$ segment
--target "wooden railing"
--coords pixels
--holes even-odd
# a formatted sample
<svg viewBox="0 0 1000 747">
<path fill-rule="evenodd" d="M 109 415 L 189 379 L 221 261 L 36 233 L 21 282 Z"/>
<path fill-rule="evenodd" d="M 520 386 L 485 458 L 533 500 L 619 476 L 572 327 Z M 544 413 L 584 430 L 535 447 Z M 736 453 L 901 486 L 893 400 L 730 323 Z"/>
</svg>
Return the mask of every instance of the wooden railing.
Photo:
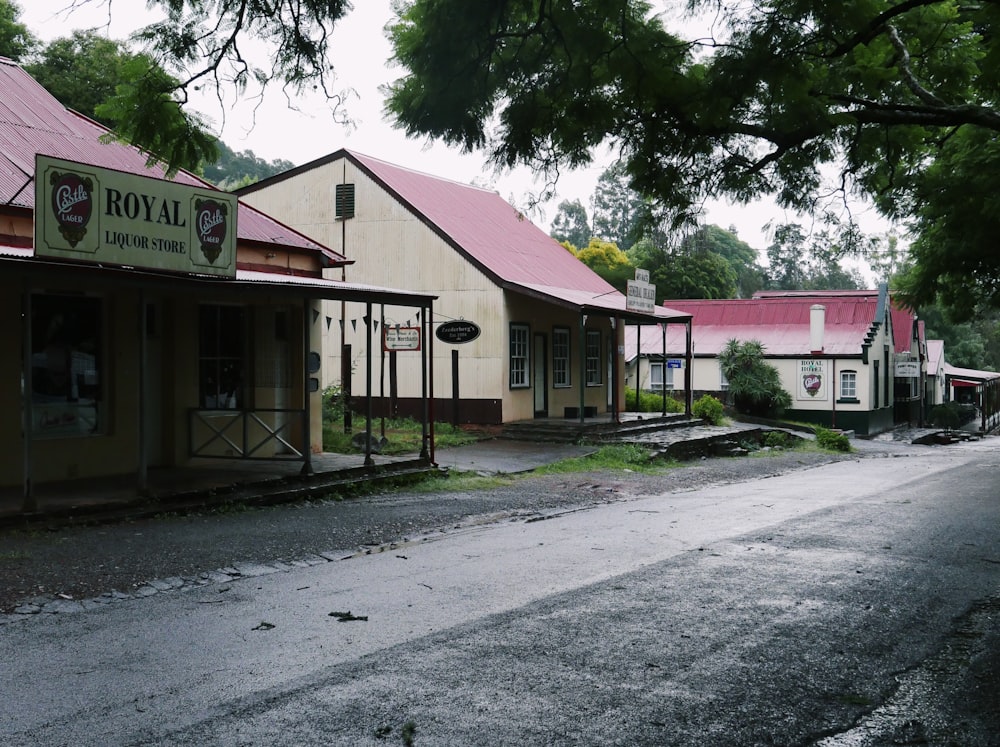
<svg viewBox="0 0 1000 747">
<path fill-rule="evenodd" d="M 225 409 L 190 409 L 189 414 L 189 433 L 190 455 L 194 457 L 202 457 L 256 460 L 304 460 L 308 438 L 304 427 L 306 411 L 299 409 L 259 409 L 247 410 Z"/>
</svg>

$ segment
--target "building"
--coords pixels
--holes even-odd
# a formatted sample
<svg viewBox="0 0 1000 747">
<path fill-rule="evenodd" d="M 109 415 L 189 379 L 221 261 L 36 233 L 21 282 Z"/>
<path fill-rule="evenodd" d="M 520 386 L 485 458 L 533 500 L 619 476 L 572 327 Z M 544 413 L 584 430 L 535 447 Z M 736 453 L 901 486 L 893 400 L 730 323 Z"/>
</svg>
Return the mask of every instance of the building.
<svg viewBox="0 0 1000 747">
<path fill-rule="evenodd" d="M 604 281 L 496 193 L 411 170 L 347 150 L 342 150 L 238 191 L 242 199 L 357 262 L 332 272 L 355 282 L 402 287 L 437 298 L 428 343 L 434 374 L 432 400 L 437 419 L 457 423 L 498 424 L 540 417 L 575 418 L 619 413 L 623 399 L 623 331 L 625 322 L 641 325 L 664 321 L 687 327 L 690 315 L 650 305 L 637 311 L 622 292 Z M 372 349 L 389 352 L 379 356 L 380 412 L 411 414 L 419 398 L 416 371 L 418 358 L 406 345 L 420 319 L 351 303 L 325 306 L 324 384 L 341 384 L 353 393 L 365 391 L 360 366 Z"/>
<path fill-rule="evenodd" d="M 132 475 L 138 492 L 146 492 L 151 468 L 178 468 L 212 459 L 292 460 L 311 470 L 311 455 L 320 449 L 321 299 L 380 305 L 396 313 L 431 314 L 433 296 L 324 279 L 323 270 L 347 266 L 347 258 L 185 172 L 167 178 L 160 166 L 147 167 L 147 155 L 123 144 L 101 142 L 105 128 L 63 107 L 15 63 L 0 58 L 0 239 L 2 343 L 8 353 L 0 362 L 0 402 L 9 414 L 0 425 L 0 486 L 6 510 L 37 511 L 45 498 L 45 487 L 62 481 Z"/>
<path fill-rule="evenodd" d="M 689 375 L 695 397 L 707 392 L 725 399 L 728 386 L 719 366 L 718 355 L 729 340 L 762 342 L 767 362 L 775 366 L 793 401 L 786 418 L 855 431 L 863 436 L 892 429 L 895 396 L 897 345 L 888 290 L 883 286 L 873 291 L 762 292 L 751 299 L 704 300 L 670 300 L 663 302 L 672 309 L 692 315 L 692 370 Z M 668 327 L 665 346 L 655 334 L 639 335 L 629 327 L 626 336 L 627 385 L 641 389 L 683 391 L 681 377 L 684 340 L 678 329 Z M 910 327 L 903 332 L 907 351 L 915 344 Z"/>
</svg>

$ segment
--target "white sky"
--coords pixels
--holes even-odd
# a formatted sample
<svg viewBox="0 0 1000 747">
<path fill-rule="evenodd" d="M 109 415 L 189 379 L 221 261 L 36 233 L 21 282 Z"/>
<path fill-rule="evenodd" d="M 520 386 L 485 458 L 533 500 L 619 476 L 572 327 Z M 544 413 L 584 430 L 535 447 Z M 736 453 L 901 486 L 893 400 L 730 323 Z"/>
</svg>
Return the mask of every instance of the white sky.
<svg viewBox="0 0 1000 747">
<path fill-rule="evenodd" d="M 355 0 L 355 7 L 334 31 L 332 63 L 338 76 L 333 89 L 353 88 L 358 94 L 347 102 L 347 111 L 357 124 L 351 129 L 333 121 L 328 103 L 319 95 L 296 100 L 294 111 L 277 85 L 268 91 L 263 104 L 253 111 L 253 102 L 233 102 L 233 91 L 225 113 L 213 99 L 198 108 L 229 147 L 237 151 L 250 150 L 267 161 L 282 158 L 299 165 L 345 147 L 410 168 L 465 183 L 491 187 L 523 210 L 544 185 L 525 168 L 497 176 L 486 166 L 482 154 L 464 155 L 444 145 L 409 139 L 382 118 L 383 98 L 377 88 L 401 75 L 400 68 L 389 69 L 390 45 L 382 29 L 393 16 L 390 0 Z M 16 0 L 22 7 L 21 21 L 37 36 L 45 41 L 69 35 L 73 30 L 107 26 L 108 16 L 107 0 L 75 0 L 84 5 L 67 14 L 65 10 L 74 0 Z M 727 228 L 734 225 L 740 237 L 762 253 L 769 240 L 764 232 L 765 223 L 809 222 L 781 210 L 772 203 L 762 202 L 745 207 L 717 203 L 709 206 L 703 221 Z M 612 159 L 602 153 L 593 167 L 561 175 L 556 188 L 557 196 L 529 215 L 534 223 L 547 231 L 560 201 L 578 199 L 591 213 L 590 200 L 599 176 Z M 108 36 L 123 40 L 151 19 L 142 0 L 114 0 Z M 870 230 L 885 231 L 884 224 Z"/>
</svg>

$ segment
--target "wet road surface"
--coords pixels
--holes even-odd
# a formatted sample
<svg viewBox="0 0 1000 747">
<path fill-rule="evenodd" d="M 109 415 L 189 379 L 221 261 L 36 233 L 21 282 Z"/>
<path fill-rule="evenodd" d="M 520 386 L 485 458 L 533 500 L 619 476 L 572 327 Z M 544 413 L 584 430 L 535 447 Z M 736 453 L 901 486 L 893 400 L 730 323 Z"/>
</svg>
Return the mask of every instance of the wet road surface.
<svg viewBox="0 0 1000 747">
<path fill-rule="evenodd" d="M 843 462 L 749 483 L 667 494 L 549 514 L 544 521 L 515 519 L 432 536 L 311 566 L 291 566 L 216 583 L 64 615 L 37 616 L 0 627 L 0 735 L 7 744 L 536 744 L 763 745 L 998 744 L 997 662 L 1000 585 L 1000 453 L 983 447 L 911 458 Z"/>
</svg>

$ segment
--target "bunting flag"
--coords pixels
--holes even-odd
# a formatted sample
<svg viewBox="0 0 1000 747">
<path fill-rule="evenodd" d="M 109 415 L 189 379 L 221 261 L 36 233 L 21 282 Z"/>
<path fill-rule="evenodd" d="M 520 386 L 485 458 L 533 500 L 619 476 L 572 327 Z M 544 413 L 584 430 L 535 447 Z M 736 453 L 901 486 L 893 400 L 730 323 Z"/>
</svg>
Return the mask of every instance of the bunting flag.
<svg viewBox="0 0 1000 747">
<path fill-rule="evenodd" d="M 327 332 L 330 328 L 333 320 L 331 316 L 326 316 L 326 319 L 325 317 Z"/>
<path fill-rule="evenodd" d="M 352 327 L 352 331 L 356 331 L 357 324 L 357 320 L 352 318 L 351 323 Z"/>
<path fill-rule="evenodd" d="M 320 313 L 317 309 L 313 308 L 312 311 L 313 318 L 312 321 L 314 325 L 316 321 L 317 321 L 320 315 Z"/>
<path fill-rule="evenodd" d="M 373 332 L 377 332 L 379 324 L 379 320 L 373 320 L 372 323 L 372 328 Z"/>
<path fill-rule="evenodd" d="M 341 333 L 343 334 L 345 329 L 344 324 L 344 319 L 340 319 L 338 320 Z"/>
<path fill-rule="evenodd" d="M 417 310 L 419 311 L 414 312 L 416 313 L 416 320 L 419 322 L 421 315 L 421 311 Z M 406 323 L 409 325 L 409 322 Z"/>
<path fill-rule="evenodd" d="M 366 329 L 369 325 L 369 318 L 367 315 L 362 317 L 362 321 Z"/>
</svg>

